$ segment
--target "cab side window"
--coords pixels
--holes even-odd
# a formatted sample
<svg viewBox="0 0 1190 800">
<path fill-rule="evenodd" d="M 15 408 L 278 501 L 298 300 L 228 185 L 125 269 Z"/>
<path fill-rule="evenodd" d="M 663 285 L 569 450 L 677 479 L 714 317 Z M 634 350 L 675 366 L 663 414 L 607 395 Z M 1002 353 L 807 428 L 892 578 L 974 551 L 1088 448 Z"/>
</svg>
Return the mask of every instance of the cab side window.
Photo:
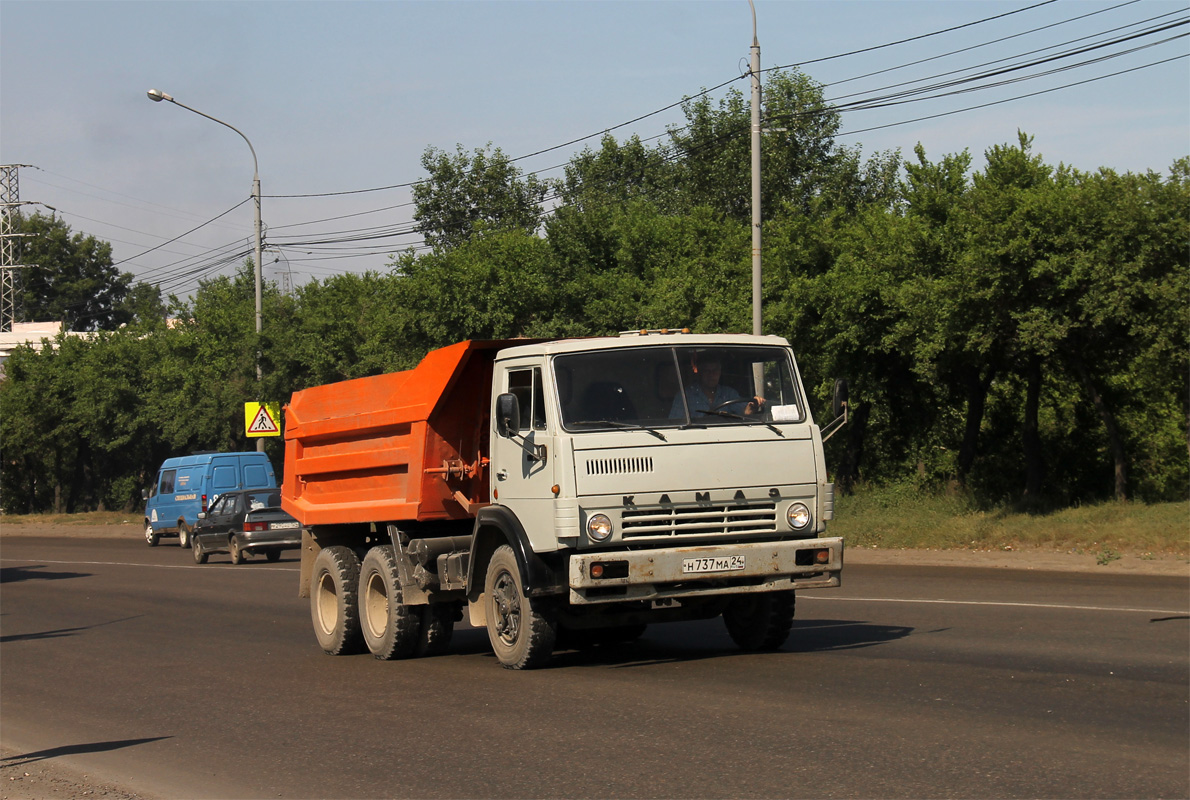
<svg viewBox="0 0 1190 800">
<path fill-rule="evenodd" d="M 175 482 L 176 470 L 162 470 L 159 486 L 159 494 L 172 494 L 175 490 Z"/>
<path fill-rule="evenodd" d="M 517 397 L 520 410 L 519 431 L 546 430 L 544 393 L 541 368 L 535 367 L 531 369 L 511 370 L 508 375 L 508 391 Z"/>
</svg>

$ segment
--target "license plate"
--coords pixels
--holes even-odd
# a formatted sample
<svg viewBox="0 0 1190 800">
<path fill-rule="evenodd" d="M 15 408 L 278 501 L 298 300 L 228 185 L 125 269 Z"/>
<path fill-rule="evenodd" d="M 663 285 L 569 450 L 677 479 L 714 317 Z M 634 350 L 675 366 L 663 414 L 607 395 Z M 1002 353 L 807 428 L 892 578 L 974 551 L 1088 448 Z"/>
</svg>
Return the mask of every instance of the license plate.
<svg viewBox="0 0 1190 800">
<path fill-rule="evenodd" d="M 696 573 L 706 573 L 736 571 L 745 569 L 746 561 L 745 556 L 739 555 L 729 556 L 689 558 L 682 561 L 682 572 L 687 574 Z"/>
<path fill-rule="evenodd" d="M 271 523 L 270 528 L 273 529 L 292 529 L 300 527 L 300 522 L 295 521 L 291 522 L 281 522 Z"/>
</svg>

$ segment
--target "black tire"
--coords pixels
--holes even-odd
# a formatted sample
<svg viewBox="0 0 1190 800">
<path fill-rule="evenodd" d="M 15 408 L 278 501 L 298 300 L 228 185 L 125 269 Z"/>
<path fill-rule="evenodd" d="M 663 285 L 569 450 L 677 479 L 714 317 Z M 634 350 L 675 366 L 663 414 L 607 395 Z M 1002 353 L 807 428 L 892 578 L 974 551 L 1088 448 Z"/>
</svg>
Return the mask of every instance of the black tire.
<svg viewBox="0 0 1190 800">
<path fill-rule="evenodd" d="M 192 546 L 192 533 L 189 527 L 184 521 L 180 521 L 178 527 L 179 546 L 183 548 L 188 548 Z"/>
<path fill-rule="evenodd" d="M 274 563 L 279 561 L 281 556 L 281 550 L 272 549 L 265 552 L 266 560 L 270 563 Z"/>
<path fill-rule="evenodd" d="M 449 648 L 453 635 L 454 624 L 457 617 L 457 603 L 431 603 L 419 607 L 420 631 L 415 652 L 416 656 L 435 656 L 444 654 Z"/>
<path fill-rule="evenodd" d="M 154 532 L 150 523 L 146 522 L 145 532 L 144 533 L 147 544 L 151 547 L 155 547 L 159 544 L 160 535 Z"/>
<path fill-rule="evenodd" d="M 204 551 L 199 543 L 195 542 L 192 545 L 192 551 L 194 559 L 197 564 L 205 564 L 208 560 L 208 554 Z"/>
<path fill-rule="evenodd" d="M 776 650 L 786 641 L 791 631 L 795 613 L 795 594 L 793 590 L 747 594 L 734 597 L 722 615 L 730 637 L 742 650 Z"/>
<path fill-rule="evenodd" d="M 316 637 L 324 652 L 331 655 L 342 655 L 360 652 L 364 643 L 361 635 L 357 600 L 360 566 L 359 559 L 351 548 L 333 545 L 320 551 L 313 563 L 310 595 L 313 626 Z"/>
<path fill-rule="evenodd" d="M 556 640 L 557 622 L 547 605 L 540 600 L 527 597 L 524 592 L 522 579 L 515 555 L 510 546 L 502 545 L 493 554 L 486 570 L 484 595 L 485 611 L 489 639 L 497 658 L 504 667 L 510 669 L 529 669 L 539 666 L 550 658 Z"/>
<path fill-rule="evenodd" d="M 229 552 L 232 565 L 238 565 L 244 562 L 245 554 L 239 544 L 237 537 L 233 535 L 229 537 Z"/>
<path fill-rule="evenodd" d="M 359 573 L 358 611 L 360 631 L 367 648 L 377 659 L 386 660 L 413 656 L 418 645 L 420 616 L 411 606 L 404 605 L 395 555 L 392 546 L 378 546 L 370 549 L 366 555 Z"/>
</svg>

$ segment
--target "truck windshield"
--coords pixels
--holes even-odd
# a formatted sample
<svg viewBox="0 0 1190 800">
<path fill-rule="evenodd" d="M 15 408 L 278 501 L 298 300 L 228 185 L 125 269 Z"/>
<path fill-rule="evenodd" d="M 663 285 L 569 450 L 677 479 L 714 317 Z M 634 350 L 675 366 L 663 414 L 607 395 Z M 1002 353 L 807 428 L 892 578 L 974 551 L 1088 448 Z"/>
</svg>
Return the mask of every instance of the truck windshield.
<svg viewBox="0 0 1190 800">
<path fill-rule="evenodd" d="M 788 350 L 772 346 L 660 346 L 630 348 L 563 355 L 554 359 L 554 372 L 560 400 L 563 427 L 571 431 L 764 423 L 799 422 L 805 419 L 804 405 L 798 395 Z"/>
</svg>

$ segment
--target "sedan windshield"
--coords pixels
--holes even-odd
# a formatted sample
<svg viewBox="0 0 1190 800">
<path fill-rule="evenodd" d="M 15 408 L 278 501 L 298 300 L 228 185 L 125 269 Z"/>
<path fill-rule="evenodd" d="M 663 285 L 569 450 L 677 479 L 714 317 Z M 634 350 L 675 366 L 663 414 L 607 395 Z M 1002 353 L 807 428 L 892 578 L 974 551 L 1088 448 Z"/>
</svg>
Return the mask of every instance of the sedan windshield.
<svg viewBox="0 0 1190 800">
<path fill-rule="evenodd" d="M 659 347 L 630 348 L 563 355 L 553 361 L 561 406 L 563 427 L 571 431 L 629 428 L 647 428 L 786 422 L 802 422 L 805 409 L 797 394 L 788 350 L 775 346 Z"/>
</svg>

